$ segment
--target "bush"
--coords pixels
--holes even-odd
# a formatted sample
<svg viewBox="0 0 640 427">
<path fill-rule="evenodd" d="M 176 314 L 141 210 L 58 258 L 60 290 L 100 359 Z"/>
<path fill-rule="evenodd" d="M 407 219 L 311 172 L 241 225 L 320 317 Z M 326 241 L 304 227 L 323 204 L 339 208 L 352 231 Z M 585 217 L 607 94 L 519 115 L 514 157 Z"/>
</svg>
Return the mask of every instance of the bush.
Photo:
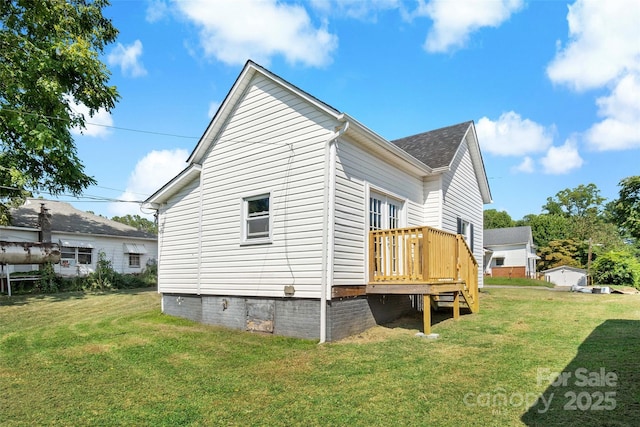
<svg viewBox="0 0 640 427">
<path fill-rule="evenodd" d="M 62 279 L 55 274 L 52 263 L 43 264 L 39 270 L 35 270 L 23 272 L 17 272 L 11 273 L 12 287 L 12 293 L 17 294 L 46 293 L 54 293 L 60 291 L 62 283 Z M 32 280 L 32 278 L 39 277 L 39 280 Z M 24 281 L 20 279 L 24 277 Z"/>
<path fill-rule="evenodd" d="M 82 289 L 88 291 L 101 291 L 119 287 L 118 286 L 119 274 L 113 269 L 111 261 L 106 258 L 106 254 L 102 250 L 98 254 L 98 260 L 95 272 L 89 274 L 86 278 L 86 282 Z"/>
<path fill-rule="evenodd" d="M 116 289 L 126 289 L 152 287 L 157 285 L 157 265 L 153 264 L 147 266 L 143 273 L 133 274 L 122 274 L 113 269 L 111 261 L 107 259 L 104 252 L 99 252 L 95 271 L 86 276 L 64 277 L 56 275 L 52 264 L 45 264 L 40 270 L 12 273 L 12 292 L 16 294 L 47 293 L 85 291 L 92 292 Z M 40 281 L 26 280 L 20 281 L 19 277 L 33 277 L 40 276 Z"/>
<path fill-rule="evenodd" d="M 601 255 L 597 258 L 592 267 L 592 275 L 595 283 L 601 285 L 608 285 L 631 286 L 640 289 L 640 262 L 630 253 L 618 251 L 612 251 Z"/>
</svg>

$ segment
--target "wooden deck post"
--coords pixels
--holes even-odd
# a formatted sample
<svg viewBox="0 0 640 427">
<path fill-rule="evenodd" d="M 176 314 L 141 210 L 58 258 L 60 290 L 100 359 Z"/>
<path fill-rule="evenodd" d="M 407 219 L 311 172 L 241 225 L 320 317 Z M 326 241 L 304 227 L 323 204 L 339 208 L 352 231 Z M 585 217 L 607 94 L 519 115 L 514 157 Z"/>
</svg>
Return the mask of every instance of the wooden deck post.
<svg viewBox="0 0 640 427">
<path fill-rule="evenodd" d="M 460 315 L 459 296 L 459 292 L 457 291 L 453 293 L 453 316 L 455 320 L 458 320 Z"/>
<path fill-rule="evenodd" d="M 431 334 L 431 312 L 430 295 L 426 294 L 423 297 L 423 322 L 424 334 L 427 335 Z"/>
</svg>

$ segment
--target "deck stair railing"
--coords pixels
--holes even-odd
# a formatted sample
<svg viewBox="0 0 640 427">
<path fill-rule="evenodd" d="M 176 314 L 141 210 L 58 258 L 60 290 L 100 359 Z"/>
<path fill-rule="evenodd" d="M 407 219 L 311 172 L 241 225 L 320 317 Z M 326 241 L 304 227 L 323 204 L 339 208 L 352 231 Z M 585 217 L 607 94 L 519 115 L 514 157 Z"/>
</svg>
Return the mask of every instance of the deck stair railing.
<svg viewBox="0 0 640 427">
<path fill-rule="evenodd" d="M 478 265 L 464 238 L 460 235 L 443 231 L 429 226 L 370 231 L 369 236 L 369 283 L 391 285 L 429 285 L 434 295 L 439 295 L 438 285 L 446 285 L 449 290 L 453 284 L 463 297 L 464 301 L 472 312 L 477 312 L 479 308 L 478 291 Z"/>
</svg>

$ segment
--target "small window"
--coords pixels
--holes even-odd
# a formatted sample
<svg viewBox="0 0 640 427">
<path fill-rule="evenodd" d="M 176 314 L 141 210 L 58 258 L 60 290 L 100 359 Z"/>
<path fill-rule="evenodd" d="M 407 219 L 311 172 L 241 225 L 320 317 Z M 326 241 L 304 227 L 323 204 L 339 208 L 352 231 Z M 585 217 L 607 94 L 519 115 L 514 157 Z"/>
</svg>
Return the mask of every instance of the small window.
<svg viewBox="0 0 640 427">
<path fill-rule="evenodd" d="M 473 232 L 474 234 L 473 224 L 461 218 L 457 218 L 457 234 L 461 234 L 472 252 L 474 251 L 474 239 Z"/>
<path fill-rule="evenodd" d="M 76 248 L 70 247 L 62 247 L 61 250 L 61 258 L 64 259 L 70 259 L 75 261 L 76 253 Z"/>
<path fill-rule="evenodd" d="M 139 268 L 140 266 L 140 254 L 129 253 L 129 267 L 135 268 Z"/>
<path fill-rule="evenodd" d="M 87 264 L 87 265 L 92 263 L 92 249 L 90 248 L 77 248 L 78 250 L 78 256 L 77 260 L 79 264 Z"/>
<path fill-rule="evenodd" d="M 267 241 L 271 238 L 270 197 L 269 193 L 263 195 L 246 198 L 243 201 L 244 233 L 244 241 L 251 242 Z"/>
<path fill-rule="evenodd" d="M 73 265 L 73 263 L 90 265 L 92 262 L 92 248 L 80 247 L 64 247 L 64 245 L 61 249 L 61 258 L 63 261 L 62 265 L 65 266 Z"/>
<path fill-rule="evenodd" d="M 501 258 L 495 258 L 495 266 L 499 267 L 504 266 L 504 262 L 505 258 L 503 257 L 499 257 Z"/>
</svg>

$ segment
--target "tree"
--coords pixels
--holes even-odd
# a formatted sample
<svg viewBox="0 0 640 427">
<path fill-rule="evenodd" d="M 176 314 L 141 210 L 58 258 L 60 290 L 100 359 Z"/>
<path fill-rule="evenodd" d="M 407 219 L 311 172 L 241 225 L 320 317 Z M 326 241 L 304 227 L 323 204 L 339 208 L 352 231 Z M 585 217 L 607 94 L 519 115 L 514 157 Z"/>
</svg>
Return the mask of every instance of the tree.
<svg viewBox="0 0 640 427">
<path fill-rule="evenodd" d="M 504 228 L 513 227 L 515 223 L 509 214 L 505 211 L 498 211 L 495 209 L 488 209 L 483 211 L 484 219 L 484 228 L 487 229 Z"/>
<path fill-rule="evenodd" d="M 102 9 L 109 4 L 107 0 L 3 0 L 0 4 L 0 219 L 8 222 L 8 204 L 23 197 L 33 190 L 48 192 L 53 195 L 69 192 L 78 196 L 86 187 L 97 182 L 84 172 L 84 166 L 78 157 L 70 129 L 84 128 L 87 118 L 72 109 L 77 102 L 87 106 L 90 117 L 101 109 L 112 110 L 119 96 L 115 87 L 107 85 L 110 73 L 98 56 L 107 44 L 116 40 L 117 32 L 110 20 L 102 16 Z"/>
<path fill-rule="evenodd" d="M 640 262 L 632 255 L 626 252 L 616 251 L 611 251 L 602 255 L 594 262 L 592 275 L 595 283 L 602 285 L 615 285 L 632 286 L 640 289 Z"/>
<path fill-rule="evenodd" d="M 595 184 L 591 183 L 586 186 L 582 184 L 572 190 L 568 188 L 560 191 L 553 197 L 547 198 L 547 202 L 542 208 L 550 214 L 561 214 L 568 217 L 575 217 L 598 216 L 603 208 L 602 204 L 606 199 L 600 196 L 600 191 Z"/>
<path fill-rule="evenodd" d="M 640 176 L 631 176 L 621 180 L 619 184 L 619 198 L 613 201 L 611 205 L 612 217 L 616 224 L 623 230 L 636 239 L 640 240 Z"/>
<path fill-rule="evenodd" d="M 532 235 L 534 243 L 539 247 L 547 246 L 550 241 L 564 239 L 570 237 L 569 228 L 569 221 L 564 215 L 550 214 L 542 214 L 538 215 L 530 214 L 523 217 L 523 219 L 516 222 L 517 226 L 530 226 L 532 230 Z"/>
<path fill-rule="evenodd" d="M 154 222 L 142 217 L 138 215 L 132 215 L 128 214 L 122 217 L 118 216 L 111 218 L 114 221 L 129 225 L 138 229 L 144 231 L 157 235 L 157 227 Z"/>
<path fill-rule="evenodd" d="M 561 240 L 554 240 L 549 242 L 548 246 L 542 247 L 538 250 L 538 254 L 541 258 L 538 264 L 538 270 L 544 270 L 564 265 L 570 266 L 581 267 L 581 263 L 577 260 L 578 256 L 578 243 L 569 239 L 565 239 Z"/>
</svg>

